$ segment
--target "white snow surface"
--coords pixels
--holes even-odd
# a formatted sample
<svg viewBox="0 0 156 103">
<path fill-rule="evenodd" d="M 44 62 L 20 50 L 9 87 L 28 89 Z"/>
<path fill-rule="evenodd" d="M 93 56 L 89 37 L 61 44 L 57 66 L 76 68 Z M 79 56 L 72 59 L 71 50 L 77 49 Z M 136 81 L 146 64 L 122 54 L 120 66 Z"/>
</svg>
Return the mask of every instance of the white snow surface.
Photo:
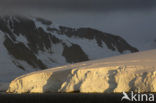
<svg viewBox="0 0 156 103">
<path fill-rule="evenodd" d="M 42 62 L 48 66 L 48 67 L 52 67 L 62 65 L 67 64 L 66 60 L 65 59 L 62 55 L 63 50 L 63 46 L 60 44 L 56 44 L 52 46 L 52 53 L 50 53 L 39 51 L 37 55 L 38 59 L 41 59 L 39 60 L 44 61 Z"/>
<path fill-rule="evenodd" d="M 66 65 L 54 68 L 52 68 L 45 70 L 34 72 L 18 77 L 11 82 L 7 91 L 7 92 L 16 93 L 24 93 L 28 92 L 33 93 L 57 92 L 76 92 L 78 91 L 84 93 L 94 92 L 101 93 L 105 92 L 103 93 L 109 92 L 107 93 L 118 92 L 128 92 L 134 90 L 132 91 L 139 92 L 156 92 L 156 50 L 149 50 L 151 51 L 147 51 L 130 54 L 123 55 L 109 58 L 96 60 L 92 61 L 78 63 L 70 65 Z"/>
<path fill-rule="evenodd" d="M 19 36 L 16 36 L 16 40 L 17 42 L 21 42 L 24 43 L 28 48 L 27 44 L 28 44 L 27 38 L 20 34 Z"/>
<path fill-rule="evenodd" d="M 0 82 L 3 81 L 1 82 L 7 81 L 7 82 L 20 75 L 23 74 L 23 70 L 17 68 L 15 64 L 12 62 L 13 58 L 9 55 L 6 49 L 3 44 L 4 40 L 4 36 L 3 32 L 0 31 L 0 49 L 1 47 L 0 52 L 0 70 L 1 68 L 0 75 Z"/>
</svg>

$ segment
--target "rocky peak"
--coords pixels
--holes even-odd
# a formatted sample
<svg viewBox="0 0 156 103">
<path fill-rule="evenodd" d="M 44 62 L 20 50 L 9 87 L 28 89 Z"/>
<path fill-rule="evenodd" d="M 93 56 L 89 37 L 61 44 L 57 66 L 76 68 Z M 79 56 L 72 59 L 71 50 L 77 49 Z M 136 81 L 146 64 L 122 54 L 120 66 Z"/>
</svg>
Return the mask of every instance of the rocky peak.
<svg viewBox="0 0 156 103">
<path fill-rule="evenodd" d="M 60 30 L 58 34 L 63 35 L 67 35 L 69 37 L 75 37 L 84 38 L 92 40 L 94 39 L 96 40 L 98 45 L 101 47 L 103 47 L 102 44 L 104 42 L 106 44 L 108 48 L 114 51 L 117 49 L 120 53 L 122 53 L 127 50 L 130 50 L 132 52 L 137 52 L 138 50 L 127 43 L 124 39 L 119 36 L 114 35 L 107 33 L 102 32 L 98 30 L 90 28 L 81 28 L 77 29 L 61 26 L 60 25 Z"/>
</svg>

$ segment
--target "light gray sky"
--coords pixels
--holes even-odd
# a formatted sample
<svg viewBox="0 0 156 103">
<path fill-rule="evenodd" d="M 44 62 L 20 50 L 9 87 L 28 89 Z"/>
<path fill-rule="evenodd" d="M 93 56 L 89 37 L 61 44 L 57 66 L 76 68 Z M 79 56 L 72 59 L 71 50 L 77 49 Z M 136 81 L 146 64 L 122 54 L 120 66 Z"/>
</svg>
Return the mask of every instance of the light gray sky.
<svg viewBox="0 0 156 103">
<path fill-rule="evenodd" d="M 37 16 L 52 20 L 54 23 L 62 25 L 66 25 L 72 27 L 90 27 L 95 28 L 101 30 L 105 32 L 116 34 L 121 36 L 128 40 L 128 42 L 134 45 L 140 45 L 145 41 L 149 41 L 154 39 L 156 34 L 156 28 L 155 30 L 156 24 L 156 0 L 0 0 L 0 15 L 4 15 L 5 14 L 9 15 L 16 14 L 31 16 Z M 135 42 L 139 42 L 141 44 L 139 44 Z"/>
</svg>

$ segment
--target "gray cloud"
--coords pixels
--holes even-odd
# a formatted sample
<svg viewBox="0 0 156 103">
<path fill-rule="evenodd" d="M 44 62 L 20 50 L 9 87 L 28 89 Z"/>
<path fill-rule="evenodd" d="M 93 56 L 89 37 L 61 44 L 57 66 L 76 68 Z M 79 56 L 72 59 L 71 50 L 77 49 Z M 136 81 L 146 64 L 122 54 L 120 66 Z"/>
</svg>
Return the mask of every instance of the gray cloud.
<svg viewBox="0 0 156 103">
<path fill-rule="evenodd" d="M 156 0 L 1 0 L 0 3 L 0 9 L 6 10 L 13 9 L 38 9 L 38 10 L 42 9 L 51 10 L 55 10 L 60 9 L 58 10 L 76 11 L 106 11 L 123 10 L 138 10 L 151 9 L 155 7 L 156 7 Z"/>
</svg>

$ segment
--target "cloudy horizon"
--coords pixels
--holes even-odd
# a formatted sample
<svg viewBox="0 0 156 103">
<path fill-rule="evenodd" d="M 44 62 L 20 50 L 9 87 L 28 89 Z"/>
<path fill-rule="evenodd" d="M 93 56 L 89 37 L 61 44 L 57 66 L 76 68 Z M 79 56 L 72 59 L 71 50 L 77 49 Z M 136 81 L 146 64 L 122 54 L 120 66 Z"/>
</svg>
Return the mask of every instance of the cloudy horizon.
<svg viewBox="0 0 156 103">
<path fill-rule="evenodd" d="M 35 10 L 44 10 L 53 11 L 58 10 L 62 11 L 85 12 L 83 11 L 90 12 L 107 12 L 119 10 L 143 10 L 152 9 L 156 7 L 156 0 L 97 0 L 79 0 L 75 1 L 71 0 L 1 0 L 0 3 L 0 7 L 1 11 L 4 10 L 8 12 L 13 12 L 11 11 L 17 10 L 26 11 L 30 9 Z"/>
</svg>

